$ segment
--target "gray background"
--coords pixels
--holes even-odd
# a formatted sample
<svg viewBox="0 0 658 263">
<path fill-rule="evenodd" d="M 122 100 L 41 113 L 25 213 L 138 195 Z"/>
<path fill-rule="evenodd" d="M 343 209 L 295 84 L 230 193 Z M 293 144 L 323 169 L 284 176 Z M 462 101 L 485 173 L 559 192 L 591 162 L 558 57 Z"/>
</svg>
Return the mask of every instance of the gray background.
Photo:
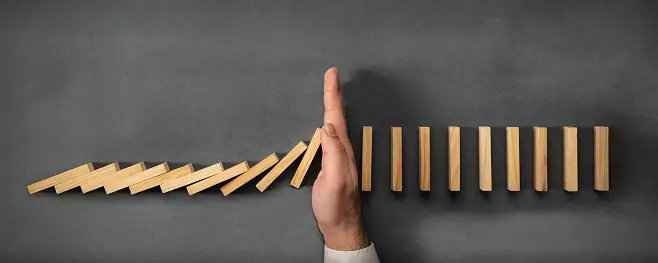
<svg viewBox="0 0 658 263">
<path fill-rule="evenodd" d="M 32 196 L 27 194 L 26 185 L 86 162 L 104 163 L 121 160 L 123 166 L 140 161 L 190 163 L 202 167 L 220 160 L 232 163 L 259 160 L 272 152 L 284 153 L 301 140 L 308 140 L 314 129 L 322 124 L 322 75 L 329 66 L 339 66 L 353 143 L 360 157 L 361 125 L 374 125 L 373 192 L 362 194 L 366 226 L 383 262 L 588 261 L 658 261 L 657 197 L 658 103 L 658 6 L 655 1 L 511 1 L 507 2 L 481 1 L 377 1 L 187 1 L 3 1 L 0 5 L 0 162 L 1 261 L 210 262 L 320 262 L 323 242 L 317 230 L 310 204 L 311 185 L 320 167 L 317 158 L 301 190 L 288 186 L 294 169 L 289 170 L 262 195 L 251 184 L 226 198 L 216 189 L 190 197 L 184 190 L 162 195 L 157 190 L 132 196 L 125 190 L 107 197 L 101 190 L 84 195 L 77 190 L 57 196 L 52 189 Z M 611 126 L 611 193 L 598 195 L 593 190 L 592 125 Z M 574 195 L 561 191 L 562 125 L 579 125 L 580 191 Z M 539 195 L 532 190 L 532 125 L 549 125 L 549 193 Z M 521 126 L 522 191 L 513 195 L 505 190 L 504 126 Z M 480 194 L 477 181 L 477 125 L 493 126 L 494 192 Z M 453 195 L 447 191 L 446 126 L 462 126 L 462 192 Z M 394 194 L 389 191 L 389 129 L 392 125 L 404 126 L 404 193 Z M 418 192 L 416 130 L 419 125 L 432 126 L 432 193 Z"/>
</svg>

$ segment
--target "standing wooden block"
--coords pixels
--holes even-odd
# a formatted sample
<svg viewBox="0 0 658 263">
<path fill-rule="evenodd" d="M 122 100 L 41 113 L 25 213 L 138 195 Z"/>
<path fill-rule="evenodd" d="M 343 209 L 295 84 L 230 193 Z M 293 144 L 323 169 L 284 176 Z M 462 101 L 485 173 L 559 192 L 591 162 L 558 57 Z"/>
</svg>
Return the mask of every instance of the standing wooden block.
<svg viewBox="0 0 658 263">
<path fill-rule="evenodd" d="M 213 176 L 207 178 L 191 185 L 187 187 L 188 194 L 192 195 L 207 189 L 220 183 L 228 180 L 246 172 L 249 168 L 249 164 L 245 161 L 230 168 Z"/>
<path fill-rule="evenodd" d="M 188 175 L 194 172 L 194 169 L 191 163 L 187 165 L 183 166 L 168 172 L 143 181 L 130 186 L 129 189 L 132 195 L 158 186 L 169 181 Z"/>
<path fill-rule="evenodd" d="M 431 191 L 431 161 L 430 154 L 431 150 L 430 143 L 431 138 L 430 135 L 430 127 L 419 127 L 419 167 L 420 165 L 419 174 L 419 186 L 421 191 Z"/>
<path fill-rule="evenodd" d="M 608 191 L 609 189 L 609 128 L 601 126 L 594 126 L 595 137 L 595 156 L 594 154 L 595 162 L 595 167 L 594 171 L 595 175 L 595 190 L 600 191 Z"/>
<path fill-rule="evenodd" d="M 160 185 L 162 193 L 166 193 L 173 190 L 180 188 L 207 178 L 220 173 L 224 171 L 223 163 L 219 162 L 219 163 L 212 165 L 200 170 L 188 175 L 180 177 L 162 184 Z"/>
<path fill-rule="evenodd" d="M 371 126 L 364 126 L 362 131 L 363 135 L 362 150 L 362 166 L 361 168 L 362 174 L 361 191 L 371 191 L 371 184 L 372 162 L 372 132 L 373 130 Z"/>
<path fill-rule="evenodd" d="M 507 168 L 507 185 L 508 191 L 520 191 L 520 164 L 519 157 L 519 127 L 506 127 Z"/>
<path fill-rule="evenodd" d="M 460 191 L 460 131 L 460 127 L 448 127 L 448 141 L 449 175 L 449 191 Z"/>
<path fill-rule="evenodd" d="M 123 178 L 109 183 L 104 186 L 107 195 L 112 193 L 128 187 L 135 184 L 143 181 L 157 176 L 165 173 L 169 171 L 169 167 L 166 162 L 159 165 L 153 167 L 142 172 L 136 174 L 132 176 L 125 177 Z"/>
<path fill-rule="evenodd" d="M 113 163 L 85 174 L 76 177 L 69 180 L 56 185 L 55 186 L 56 193 L 59 194 L 80 186 L 83 183 L 87 181 L 95 178 L 100 177 L 119 171 L 120 168 L 117 162 Z"/>
<path fill-rule="evenodd" d="M 398 192 L 402 191 L 402 127 L 392 127 L 391 130 L 391 190 Z"/>
<path fill-rule="evenodd" d="M 478 128 L 479 136 L 479 164 L 480 186 L 480 191 L 492 191 L 492 183 L 491 160 L 491 136 L 490 127 L 482 126 Z"/>
<path fill-rule="evenodd" d="M 88 163 L 69 170 L 48 178 L 29 185 L 27 187 L 29 194 L 33 194 L 61 183 L 93 171 L 95 169 L 91 163 Z"/>
<path fill-rule="evenodd" d="M 261 179 L 256 186 L 258 190 L 262 192 L 272 184 L 274 180 L 280 176 L 284 170 L 288 168 L 299 156 L 306 151 L 307 145 L 303 142 L 299 142 L 296 146 L 292 148 L 290 152 L 267 174 Z"/>
<path fill-rule="evenodd" d="M 547 128 L 543 127 L 534 127 L 534 188 L 536 191 L 543 192 L 547 191 L 548 178 L 547 167 Z"/>
<path fill-rule="evenodd" d="M 145 166 L 143 162 L 133 165 L 113 173 L 91 179 L 85 182 L 80 185 L 83 193 L 87 193 L 102 187 L 109 183 L 134 175 L 141 172 L 145 170 Z"/>
<path fill-rule="evenodd" d="M 257 176 L 276 164 L 280 160 L 275 153 L 273 153 L 255 165 L 250 169 L 227 184 L 222 187 L 221 190 L 224 196 L 226 196 L 256 177 Z"/>
<path fill-rule="evenodd" d="M 320 145 L 321 136 L 322 128 L 317 128 L 315 132 L 301 161 L 296 172 L 291 181 L 291 186 L 298 188 L 300 187 L 303 180 L 315 156 Z"/>
<path fill-rule="evenodd" d="M 578 166 L 577 127 L 563 127 L 564 137 L 564 189 L 569 192 L 578 192 Z"/>
</svg>

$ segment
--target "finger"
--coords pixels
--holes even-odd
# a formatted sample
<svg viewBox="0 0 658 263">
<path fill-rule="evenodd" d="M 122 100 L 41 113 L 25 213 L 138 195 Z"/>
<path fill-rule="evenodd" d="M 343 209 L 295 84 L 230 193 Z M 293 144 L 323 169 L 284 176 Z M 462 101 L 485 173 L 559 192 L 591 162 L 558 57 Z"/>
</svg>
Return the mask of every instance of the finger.
<svg viewBox="0 0 658 263">
<path fill-rule="evenodd" d="M 347 151 L 341 140 L 337 136 L 335 128 L 330 122 L 323 127 L 321 136 L 322 154 L 322 170 L 323 176 L 332 177 L 338 175 L 342 175 L 349 176 L 349 167 Z"/>
<path fill-rule="evenodd" d="M 347 133 L 346 120 L 345 120 L 339 82 L 338 72 L 336 68 L 331 68 L 325 73 L 324 82 L 324 106 L 325 110 L 324 117 L 324 123 L 332 123 L 336 130 L 339 138 L 344 141 L 347 139 Z"/>
</svg>

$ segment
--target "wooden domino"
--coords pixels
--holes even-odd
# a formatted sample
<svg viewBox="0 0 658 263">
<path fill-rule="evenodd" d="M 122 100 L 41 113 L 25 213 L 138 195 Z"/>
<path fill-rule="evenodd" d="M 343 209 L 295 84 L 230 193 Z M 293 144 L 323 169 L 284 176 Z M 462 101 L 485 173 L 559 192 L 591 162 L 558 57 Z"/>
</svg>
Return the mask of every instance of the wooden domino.
<svg viewBox="0 0 658 263">
<path fill-rule="evenodd" d="M 56 193 L 59 194 L 80 186 L 83 183 L 98 177 L 100 177 L 119 171 L 120 167 L 116 162 L 103 167 L 76 177 L 69 180 L 56 185 L 55 186 Z"/>
<path fill-rule="evenodd" d="M 595 174 L 594 182 L 595 190 L 600 191 L 609 191 L 609 128 L 602 126 L 594 126 L 594 146 L 595 150 L 594 155 L 594 176 Z"/>
<path fill-rule="evenodd" d="M 420 165 L 419 174 L 419 183 L 420 191 L 431 191 L 431 160 L 430 156 L 431 152 L 430 139 L 431 141 L 430 132 L 430 127 L 419 127 L 419 167 Z"/>
<path fill-rule="evenodd" d="M 402 127 L 392 127 L 391 130 L 391 190 L 397 192 L 402 191 Z"/>
<path fill-rule="evenodd" d="M 303 153 L 307 150 L 307 145 L 303 142 L 299 142 L 296 146 L 292 148 L 290 152 L 267 174 L 257 183 L 256 187 L 262 192 L 274 182 L 282 173 L 286 169 Z"/>
<path fill-rule="evenodd" d="M 564 148 L 563 146 L 564 154 L 564 189 L 568 192 L 578 192 L 578 150 L 577 127 L 564 127 L 563 129 L 564 137 L 563 135 Z"/>
<path fill-rule="evenodd" d="M 361 179 L 361 191 L 371 191 L 372 163 L 372 134 L 373 130 L 372 126 L 364 126 L 362 130 L 362 136 L 363 140 L 362 143 L 362 156 Z"/>
<path fill-rule="evenodd" d="M 91 163 L 88 163 L 69 170 L 48 178 L 29 185 L 27 187 L 29 194 L 33 194 L 61 183 L 93 171 L 95 169 Z"/>
<path fill-rule="evenodd" d="M 321 128 L 317 128 L 314 134 L 311 139 L 311 140 L 295 174 L 292 179 L 290 185 L 296 188 L 299 188 L 318 150 L 320 146 L 321 140 L 321 134 L 322 130 Z"/>
<path fill-rule="evenodd" d="M 143 191 L 156 187 L 160 186 L 162 184 L 167 182 L 190 174 L 194 172 L 193 164 L 189 164 L 184 166 L 183 166 L 165 173 L 143 181 L 130 186 L 129 189 L 131 194 L 136 194 Z"/>
<path fill-rule="evenodd" d="M 247 171 L 230 182 L 222 187 L 221 190 L 224 196 L 226 196 L 256 177 L 257 176 L 276 164 L 280 160 L 275 153 L 273 153 L 255 165 Z"/>
<path fill-rule="evenodd" d="M 547 170 L 548 166 L 547 157 L 547 127 L 533 127 L 534 135 L 534 190 L 540 192 L 544 192 L 548 190 L 548 175 Z"/>
<path fill-rule="evenodd" d="M 141 172 L 145 170 L 145 164 L 142 162 L 136 164 L 120 170 L 116 172 L 96 177 L 85 182 L 80 185 L 82 192 L 85 193 L 104 187 L 107 184 L 136 174 Z"/>
<path fill-rule="evenodd" d="M 507 163 L 507 187 L 508 191 L 520 191 L 520 176 L 519 135 L 519 127 L 506 127 L 506 141 Z"/>
<path fill-rule="evenodd" d="M 195 172 L 188 175 L 183 176 L 167 182 L 160 185 L 162 193 L 166 193 L 173 190 L 183 187 L 202 180 L 217 174 L 221 173 L 224 169 L 223 165 L 220 161 L 219 163 L 212 165 Z"/>
<path fill-rule="evenodd" d="M 460 191 L 460 168 L 461 164 L 460 155 L 460 127 L 452 127 L 452 126 L 448 128 L 448 162 L 449 160 L 448 169 L 448 185 L 449 191 Z"/>
<path fill-rule="evenodd" d="M 228 180 L 233 178 L 249 170 L 249 164 L 245 161 L 219 173 L 191 185 L 187 187 L 188 194 L 193 195 L 204 190 Z"/>
<path fill-rule="evenodd" d="M 479 140 L 479 173 L 480 191 L 492 191 L 492 182 L 491 159 L 491 134 L 490 127 L 482 126 L 478 128 Z"/>
<path fill-rule="evenodd" d="M 109 183 L 104 186 L 104 188 L 107 194 L 110 194 L 140 182 L 157 176 L 165 173 L 169 171 L 169 167 L 166 162 L 148 169 L 142 172 L 140 172 L 134 175 L 125 177 Z"/>
</svg>

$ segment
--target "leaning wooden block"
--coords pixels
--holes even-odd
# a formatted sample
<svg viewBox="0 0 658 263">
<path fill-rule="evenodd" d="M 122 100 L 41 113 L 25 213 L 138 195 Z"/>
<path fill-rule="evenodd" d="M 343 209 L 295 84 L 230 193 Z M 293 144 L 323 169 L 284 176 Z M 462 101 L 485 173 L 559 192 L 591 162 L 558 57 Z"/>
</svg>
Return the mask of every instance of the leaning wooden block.
<svg viewBox="0 0 658 263">
<path fill-rule="evenodd" d="M 188 194 L 191 195 L 195 194 L 204 190 L 242 174 L 248 170 L 250 165 L 245 161 L 213 176 L 207 178 L 203 180 L 193 184 L 187 187 Z"/>
<path fill-rule="evenodd" d="M 520 172 L 519 149 L 519 127 L 507 127 L 506 129 L 507 163 L 507 185 L 508 191 L 520 191 Z"/>
<path fill-rule="evenodd" d="M 222 187 L 221 190 L 224 196 L 226 196 L 256 177 L 257 176 L 262 173 L 269 168 L 275 165 L 279 160 L 275 152 L 264 159 L 247 171 L 227 184 Z"/>
<path fill-rule="evenodd" d="M 256 187 L 262 192 L 273 183 L 273 181 L 277 179 L 285 169 L 289 167 L 307 148 L 307 145 L 303 142 L 299 142 L 296 146 L 292 148 L 290 152 L 266 175 L 259 182 Z"/>
<path fill-rule="evenodd" d="M 151 178 L 130 186 L 129 189 L 132 195 L 161 185 L 167 182 L 190 174 L 194 172 L 194 169 L 191 163 L 187 165 L 183 166 L 158 176 Z"/>
<path fill-rule="evenodd" d="M 322 129 L 317 128 L 312 138 L 297 170 L 291 181 L 291 186 L 298 188 L 300 187 L 303 180 L 315 156 L 317 151 L 320 146 L 321 135 Z"/>
<path fill-rule="evenodd" d="M 28 192 L 29 194 L 33 194 L 61 183 L 93 171 L 95 169 L 91 163 L 88 163 L 69 170 L 48 178 L 35 183 L 31 184 L 27 186 Z"/>
<path fill-rule="evenodd" d="M 564 190 L 571 192 L 578 192 L 578 166 L 577 127 L 563 127 L 564 137 L 564 180 Z"/>
<path fill-rule="evenodd" d="M 95 178 L 100 177 L 119 171 L 120 168 L 117 162 L 111 164 L 95 170 L 91 172 L 78 176 L 72 179 L 56 185 L 55 186 L 56 193 L 59 194 L 80 186 L 83 183 Z"/>
<path fill-rule="evenodd" d="M 430 127 L 419 127 L 419 164 L 420 168 L 419 175 L 419 187 L 421 191 L 431 191 L 431 172 L 430 143 Z"/>
<path fill-rule="evenodd" d="M 460 127 L 448 127 L 448 141 L 449 175 L 449 191 L 460 191 Z"/>
<path fill-rule="evenodd" d="M 490 127 L 482 126 L 478 128 L 479 134 L 479 165 L 480 187 L 480 191 L 492 191 L 492 183 L 491 160 L 491 138 Z"/>
<path fill-rule="evenodd" d="M 594 141 L 595 153 L 594 157 L 595 163 L 595 167 L 594 171 L 595 177 L 595 190 L 600 191 L 609 191 L 609 128 L 601 126 L 594 127 L 595 136 Z"/>
<path fill-rule="evenodd" d="M 212 165 L 200 170 L 193 173 L 170 181 L 165 183 L 160 186 L 163 194 L 168 192 L 188 185 L 202 180 L 212 176 L 220 173 L 224 171 L 223 163 L 219 162 L 219 163 Z"/>
<path fill-rule="evenodd" d="M 547 187 L 548 182 L 547 175 L 548 177 L 547 168 L 548 167 L 547 160 L 547 128 L 543 127 L 534 127 L 534 178 L 535 176 L 534 185 L 534 189 L 540 192 L 544 192 L 548 190 Z"/>
<path fill-rule="evenodd" d="M 132 176 L 125 177 L 121 179 L 108 183 L 104 187 L 107 194 L 110 194 L 140 182 L 157 176 L 165 173 L 169 171 L 169 167 L 166 162 L 159 165 L 153 167 L 142 172 L 140 172 Z"/>
<path fill-rule="evenodd" d="M 392 127 L 391 130 L 391 190 L 397 192 L 402 191 L 402 127 Z"/>
<path fill-rule="evenodd" d="M 372 163 L 372 134 L 373 130 L 371 126 L 364 126 L 362 130 L 363 141 L 362 144 L 362 162 L 361 173 L 362 171 L 361 178 L 362 178 L 361 185 L 361 191 L 371 191 Z"/>
<path fill-rule="evenodd" d="M 141 172 L 145 170 L 145 166 L 143 162 L 139 162 L 141 163 L 136 164 L 113 173 L 108 174 L 94 178 L 85 182 L 80 185 L 83 193 L 86 193 L 95 190 L 104 186 L 109 183 L 134 175 Z"/>
</svg>

